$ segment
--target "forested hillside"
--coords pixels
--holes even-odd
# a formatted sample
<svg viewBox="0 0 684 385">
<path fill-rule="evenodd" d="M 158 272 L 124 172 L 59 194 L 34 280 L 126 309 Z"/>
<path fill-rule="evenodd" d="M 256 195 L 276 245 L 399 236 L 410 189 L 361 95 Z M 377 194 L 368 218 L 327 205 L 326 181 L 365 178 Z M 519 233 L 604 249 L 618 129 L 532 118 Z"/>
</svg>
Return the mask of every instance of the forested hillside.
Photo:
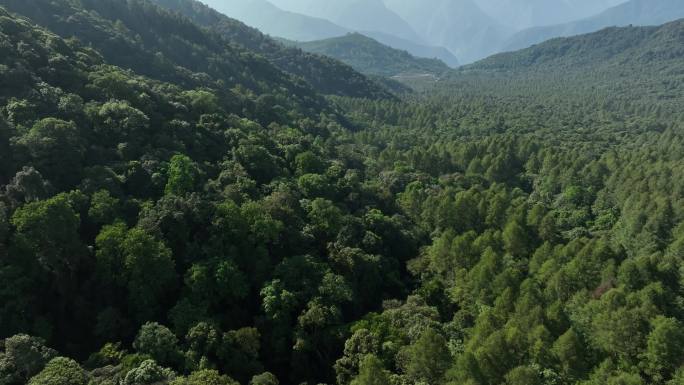
<svg viewBox="0 0 684 385">
<path fill-rule="evenodd" d="M 402 74 L 428 74 L 439 76 L 449 71 L 449 67 L 443 62 L 437 59 L 417 58 L 405 51 L 397 50 L 382 44 L 371 38 L 358 33 L 354 33 L 339 37 L 317 41 L 296 43 L 295 41 L 289 43 L 305 51 L 331 57 L 341 61 L 351 66 L 358 71 L 365 74 L 390 77 Z"/>
<path fill-rule="evenodd" d="M 179 13 L 200 25 L 208 28 L 234 43 L 263 56 L 280 69 L 295 76 L 303 78 L 320 93 L 342 96 L 370 98 L 391 97 L 382 87 L 356 72 L 352 68 L 337 61 L 318 55 L 313 55 L 294 48 L 284 46 L 255 29 L 246 26 L 240 22 L 219 13 L 195 0 L 153 0 L 153 2 L 165 8 Z"/>
<path fill-rule="evenodd" d="M 233 44 L 229 18 L 217 23 L 166 12 L 146 0 L 0 0 L 19 16 L 0 9 L 0 385 L 288 385 L 307 384 L 550 385 L 684 385 L 684 114 L 682 21 L 655 28 L 614 28 L 578 38 L 557 40 L 523 51 L 494 57 L 457 71 L 424 92 L 389 98 L 326 97 L 308 83 L 278 69 L 264 53 L 273 41 L 264 38 L 263 45 Z M 243 29 L 246 41 L 259 36 Z"/>
<path fill-rule="evenodd" d="M 561 97 L 569 93 L 579 98 L 585 95 L 602 96 L 601 103 L 629 103 L 641 105 L 648 109 L 654 108 L 675 113 L 681 113 L 682 94 L 680 89 L 684 84 L 684 45 L 681 37 L 684 32 L 684 19 L 656 27 L 634 27 L 608 28 L 598 32 L 569 38 L 557 38 L 520 51 L 498 54 L 453 73 L 451 88 L 462 82 L 468 83 L 479 82 L 482 77 L 498 79 L 496 81 L 483 83 L 477 89 L 481 90 L 493 86 L 489 91 L 499 94 L 515 93 L 522 86 L 546 93 L 551 97 Z M 511 81 L 518 86 L 509 89 L 499 86 Z"/>
<path fill-rule="evenodd" d="M 316 88 L 318 92 L 357 97 L 389 97 L 381 87 L 341 63 L 284 48 L 269 38 L 237 21 L 228 18 L 192 0 L 127 1 L 115 0 L 59 0 L 47 2 L 40 0 L 1 0 L 0 4 L 9 10 L 28 17 L 64 37 L 75 37 L 85 43 L 93 45 L 109 62 L 159 80 L 203 85 L 202 74 L 207 74 L 215 79 L 220 79 L 229 87 L 239 85 L 259 91 L 278 89 L 284 95 L 293 94 L 303 98 L 307 104 L 317 97 L 310 88 Z M 202 24 L 213 28 L 206 30 L 186 19 L 157 7 L 154 3 L 189 14 L 190 18 L 202 20 Z M 330 83 L 329 87 L 322 79 L 324 72 Z M 281 70 L 297 76 L 288 78 Z M 309 86 L 299 79 L 307 79 Z"/>
</svg>

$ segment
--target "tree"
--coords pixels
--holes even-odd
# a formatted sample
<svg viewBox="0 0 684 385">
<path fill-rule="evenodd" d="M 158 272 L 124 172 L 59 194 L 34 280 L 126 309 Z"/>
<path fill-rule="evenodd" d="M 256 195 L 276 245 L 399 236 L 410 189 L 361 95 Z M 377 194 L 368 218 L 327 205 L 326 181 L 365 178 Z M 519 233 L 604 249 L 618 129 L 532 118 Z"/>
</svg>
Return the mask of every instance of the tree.
<svg viewBox="0 0 684 385">
<path fill-rule="evenodd" d="M 579 375 L 585 371 L 585 364 L 586 355 L 583 343 L 575 331 L 571 328 L 557 339 L 554 343 L 552 348 L 552 352 L 561 364 L 564 372 L 571 376 Z"/>
<path fill-rule="evenodd" d="M 296 155 L 294 162 L 294 165 L 297 175 L 312 174 L 321 174 L 325 169 L 325 164 L 317 155 L 310 151 L 300 153 Z"/>
<path fill-rule="evenodd" d="M 42 174 L 32 167 L 23 166 L 22 170 L 18 171 L 5 188 L 4 196 L 9 200 L 12 205 L 17 206 L 24 203 L 46 199 L 52 195 L 53 187 L 49 182 L 44 180 Z"/>
<path fill-rule="evenodd" d="M 181 196 L 194 190 L 197 178 L 197 173 L 195 164 L 187 155 L 177 154 L 172 157 L 170 161 L 168 173 L 168 180 L 165 189 L 166 194 L 173 194 Z"/>
<path fill-rule="evenodd" d="M 148 322 L 141 327 L 132 345 L 139 353 L 146 354 L 162 365 L 170 365 L 178 363 L 181 353 L 178 344 L 178 339 L 168 328 L 155 322 Z"/>
<path fill-rule="evenodd" d="M 126 374 L 121 382 L 121 385 L 155 385 L 161 383 L 167 383 L 175 378 L 175 373 L 170 369 L 161 367 L 153 360 L 145 360 L 137 367 L 131 370 Z"/>
<path fill-rule="evenodd" d="M 506 385 L 541 385 L 542 381 L 538 370 L 531 367 L 525 366 L 521 366 L 515 368 L 508 373 L 505 378 Z"/>
<path fill-rule="evenodd" d="M 239 385 L 239 383 L 229 377 L 224 375 L 220 375 L 218 371 L 212 370 L 200 370 L 195 372 L 194 372 L 186 378 L 181 377 L 171 382 L 170 385 Z"/>
<path fill-rule="evenodd" d="M 140 142 L 147 133 L 147 129 L 149 126 L 149 118 L 141 111 L 131 106 L 129 102 L 125 101 L 109 101 L 98 107 L 94 107 L 88 111 L 90 117 L 94 123 L 94 132 L 97 136 L 97 141 L 104 146 L 115 146 L 120 143 L 130 141 Z"/>
<path fill-rule="evenodd" d="M 198 116 L 204 114 L 211 114 L 219 110 L 219 105 L 220 101 L 216 95 L 208 90 L 190 90 L 182 93 L 182 96 L 186 104 L 191 108 L 193 113 Z"/>
<path fill-rule="evenodd" d="M 340 227 L 342 223 L 342 211 L 330 200 L 320 198 L 316 198 L 306 207 L 311 228 L 310 232 L 323 240 L 323 237 L 331 237 L 339 232 Z"/>
<path fill-rule="evenodd" d="M 510 221 L 505 227 L 502 236 L 506 250 L 516 257 L 525 257 L 530 245 L 530 240 L 524 228 L 516 221 Z"/>
<path fill-rule="evenodd" d="M 647 348 L 645 353 L 646 367 L 646 371 L 651 377 L 653 381 L 658 383 L 662 382 L 671 376 L 674 371 L 680 366 L 684 357 L 684 329 L 681 323 L 677 319 L 660 316 L 652 320 L 652 330 L 647 339 Z"/>
<path fill-rule="evenodd" d="M 235 149 L 234 154 L 236 159 L 248 172 L 251 177 L 259 183 L 267 183 L 282 173 L 282 169 L 279 159 L 273 155 L 262 145 L 242 145 Z"/>
<path fill-rule="evenodd" d="M 45 346 L 45 341 L 39 338 L 21 334 L 7 338 L 4 342 L 4 352 L 0 353 L 0 383 L 7 384 L 25 383 L 32 377 L 40 372 L 48 362 L 57 356 L 57 352 L 54 350 Z"/>
<path fill-rule="evenodd" d="M 51 360 L 41 372 L 32 378 L 28 383 L 30 385 L 85 385 L 88 383 L 88 378 L 85 371 L 80 366 L 77 362 L 71 359 L 63 357 L 58 357 Z"/>
<path fill-rule="evenodd" d="M 269 372 L 264 372 L 264 373 L 257 375 L 253 376 L 249 384 L 250 385 L 279 385 L 279 382 L 276 376 Z"/>
<path fill-rule="evenodd" d="M 96 192 L 92 195 L 90 207 L 88 213 L 88 217 L 97 224 L 111 224 L 117 217 L 119 212 L 120 200 L 114 197 L 106 190 L 101 190 Z"/>
<path fill-rule="evenodd" d="M 185 354 L 186 358 L 186 367 L 193 369 L 197 369 L 201 367 L 204 362 L 215 362 L 218 350 L 222 342 L 222 333 L 217 327 L 207 322 L 200 322 L 188 329 L 185 339 L 188 348 Z"/>
<path fill-rule="evenodd" d="M 300 176 L 297 181 L 297 185 L 300 191 L 302 191 L 303 195 L 309 198 L 324 197 L 330 197 L 333 195 L 333 191 L 328 180 L 324 175 L 316 174 L 305 174 Z"/>
<path fill-rule="evenodd" d="M 221 343 L 218 349 L 218 356 L 224 370 L 242 383 L 245 383 L 250 378 L 257 373 L 263 372 L 263 367 L 259 361 L 259 352 L 261 348 L 261 336 L 258 330 L 252 327 L 229 331 L 223 334 Z"/>
<path fill-rule="evenodd" d="M 76 184 L 80 179 L 84 149 L 79 132 L 74 122 L 68 122 L 53 118 L 47 118 L 39 121 L 25 134 L 16 143 L 25 147 L 31 159 L 31 164 L 56 186 L 63 188 L 67 188 Z"/>
<path fill-rule="evenodd" d="M 452 358 L 444 337 L 433 329 L 427 329 L 414 343 L 406 348 L 402 353 L 402 367 L 407 376 L 415 381 L 424 381 L 430 384 L 440 384 L 447 370 L 452 365 Z"/>
<path fill-rule="evenodd" d="M 96 267 L 98 274 L 100 287 L 107 290 L 115 295 L 120 291 L 127 293 L 127 304 L 131 312 L 139 322 L 144 322 L 152 318 L 159 313 L 167 294 L 175 288 L 177 278 L 171 252 L 165 245 L 140 228 L 127 229 L 124 223 L 115 223 L 102 229 L 96 240 Z M 107 301 L 111 303 L 112 299 L 108 297 Z"/>
<path fill-rule="evenodd" d="M 389 377 L 381 361 L 376 356 L 369 354 L 360 362 L 359 374 L 351 383 L 351 385 L 386 385 L 390 383 Z"/>
<path fill-rule="evenodd" d="M 16 228 L 15 240 L 28 249 L 41 267 L 56 276 L 65 283 L 69 281 L 70 277 L 76 272 L 80 259 L 84 253 L 84 249 L 79 237 L 80 217 L 74 210 L 70 194 L 61 194 L 47 200 L 29 203 L 15 211 L 11 221 Z M 60 282 L 56 282 L 60 288 Z"/>
</svg>

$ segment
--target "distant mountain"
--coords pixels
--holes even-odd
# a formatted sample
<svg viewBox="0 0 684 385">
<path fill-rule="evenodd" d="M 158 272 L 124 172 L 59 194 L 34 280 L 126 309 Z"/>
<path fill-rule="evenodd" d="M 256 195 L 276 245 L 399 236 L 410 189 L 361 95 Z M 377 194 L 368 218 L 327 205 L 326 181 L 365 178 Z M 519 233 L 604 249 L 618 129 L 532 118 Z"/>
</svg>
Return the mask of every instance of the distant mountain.
<svg viewBox="0 0 684 385">
<path fill-rule="evenodd" d="M 382 44 L 371 38 L 358 33 L 354 33 L 343 36 L 319 41 L 301 43 L 292 43 L 306 51 L 332 57 L 350 65 L 355 69 L 365 74 L 391 77 L 404 74 L 421 74 L 440 75 L 450 69 L 444 62 L 436 59 L 417 58 L 404 51 L 395 49 Z"/>
<path fill-rule="evenodd" d="M 202 0 L 202 2 L 228 16 L 239 20 L 267 34 L 295 41 L 308 41 L 324 39 L 343 35 L 351 31 L 324 19 L 282 10 L 266 0 Z"/>
<path fill-rule="evenodd" d="M 400 50 L 409 52 L 412 55 L 421 58 L 437 59 L 442 61 L 450 67 L 455 68 L 460 65 L 458 58 L 450 51 L 444 47 L 420 44 L 391 35 L 380 32 L 368 31 L 363 31 L 362 34 L 372 38 L 377 41 L 387 46 Z"/>
<path fill-rule="evenodd" d="M 504 50 L 510 51 L 527 47 L 555 37 L 566 37 L 596 31 L 606 27 L 615 26 L 640 25 L 658 25 L 684 17 L 684 1 L 680 0 L 632 0 L 606 10 L 598 15 L 574 22 L 554 26 L 530 28 L 519 32 L 512 36 L 503 46 Z"/>
<path fill-rule="evenodd" d="M 684 18 L 661 26 L 651 27 L 612 27 L 588 34 L 564 38 L 558 38 L 518 51 L 498 54 L 463 68 L 458 72 L 464 74 L 482 71 L 504 73 L 511 76 L 518 74 L 529 74 L 535 78 L 544 73 L 560 73 L 571 77 L 578 73 L 582 79 L 613 81 L 609 78 L 635 78 L 648 75 L 659 76 L 667 74 L 674 75 L 681 79 L 684 72 L 684 45 L 681 40 L 684 35 Z M 603 73 L 599 77 L 593 78 L 591 73 Z"/>
<path fill-rule="evenodd" d="M 394 11 L 390 9 L 380 0 L 271 0 L 275 5 L 290 11 L 327 19 L 350 30 L 358 32 L 379 32 L 417 43 L 425 44 L 425 42 L 408 22 Z M 244 0 L 229 0 L 233 1 L 246 1 Z"/>
<path fill-rule="evenodd" d="M 472 0 L 433 0 L 427 7 L 424 0 L 384 0 L 388 7 L 396 12 L 406 20 L 420 35 L 424 40 L 433 45 L 443 46 L 447 48 L 463 63 L 469 63 L 487 56 L 496 52 L 504 40 L 512 33 L 512 29 L 503 25 L 487 14 Z"/>
<path fill-rule="evenodd" d="M 581 19 L 598 14 L 606 9 L 624 2 L 627 0 L 556 0 L 552 1 L 546 0 L 475 0 L 476 4 L 480 6 L 485 12 L 495 18 L 498 22 L 516 29 L 521 29 L 565 23 Z"/>
</svg>

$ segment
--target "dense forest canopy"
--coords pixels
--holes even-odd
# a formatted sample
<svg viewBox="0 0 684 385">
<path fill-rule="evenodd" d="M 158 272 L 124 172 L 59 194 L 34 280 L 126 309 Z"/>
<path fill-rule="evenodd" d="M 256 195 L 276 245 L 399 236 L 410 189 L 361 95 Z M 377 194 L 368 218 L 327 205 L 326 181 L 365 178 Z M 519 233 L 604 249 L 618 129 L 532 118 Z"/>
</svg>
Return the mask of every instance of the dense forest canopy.
<svg viewBox="0 0 684 385">
<path fill-rule="evenodd" d="M 422 91 L 398 95 L 341 63 L 286 47 L 188 0 L 0 0 L 0 384 L 65 385 L 267 385 L 288 384 L 569 385 L 684 385 L 684 155 L 684 21 L 649 28 L 617 28 L 575 38 L 554 40 L 519 52 L 495 56 L 421 86 Z M 363 95 L 326 91 L 325 79 L 343 80 L 342 72 L 366 86 Z M 322 71 L 309 79 L 300 64 Z"/>
</svg>

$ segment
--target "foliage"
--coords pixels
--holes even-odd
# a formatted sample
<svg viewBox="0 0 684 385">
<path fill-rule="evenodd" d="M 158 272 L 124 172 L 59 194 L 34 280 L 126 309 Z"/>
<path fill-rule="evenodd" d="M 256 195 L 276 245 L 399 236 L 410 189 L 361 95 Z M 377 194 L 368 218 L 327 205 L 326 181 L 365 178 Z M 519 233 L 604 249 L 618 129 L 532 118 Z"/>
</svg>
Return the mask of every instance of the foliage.
<svg viewBox="0 0 684 385">
<path fill-rule="evenodd" d="M 660 27 L 612 29 L 592 35 L 553 41 L 522 52 L 499 56 L 452 73 L 426 91 L 397 98 L 322 97 L 313 87 L 277 68 L 300 74 L 311 68 L 344 68 L 338 75 L 313 72 L 309 81 L 349 95 L 337 82 L 348 67 L 277 46 L 271 40 L 189 1 L 106 0 L 0 1 L 19 16 L 0 10 L 0 269 L 0 377 L 7 384 L 62 382 L 135 385 L 164 383 L 269 384 L 313 383 L 542 384 L 679 384 L 684 376 L 683 359 L 684 157 L 681 21 Z M 59 354 L 85 360 L 82 368 Z M 162 10 L 158 2 L 193 18 Z"/>
<path fill-rule="evenodd" d="M 63 357 L 57 357 L 48 362 L 44 369 L 30 380 L 27 384 L 34 385 L 60 385 L 64 384 L 85 385 L 89 382 L 85 372 L 78 363 L 71 359 Z"/>
</svg>

